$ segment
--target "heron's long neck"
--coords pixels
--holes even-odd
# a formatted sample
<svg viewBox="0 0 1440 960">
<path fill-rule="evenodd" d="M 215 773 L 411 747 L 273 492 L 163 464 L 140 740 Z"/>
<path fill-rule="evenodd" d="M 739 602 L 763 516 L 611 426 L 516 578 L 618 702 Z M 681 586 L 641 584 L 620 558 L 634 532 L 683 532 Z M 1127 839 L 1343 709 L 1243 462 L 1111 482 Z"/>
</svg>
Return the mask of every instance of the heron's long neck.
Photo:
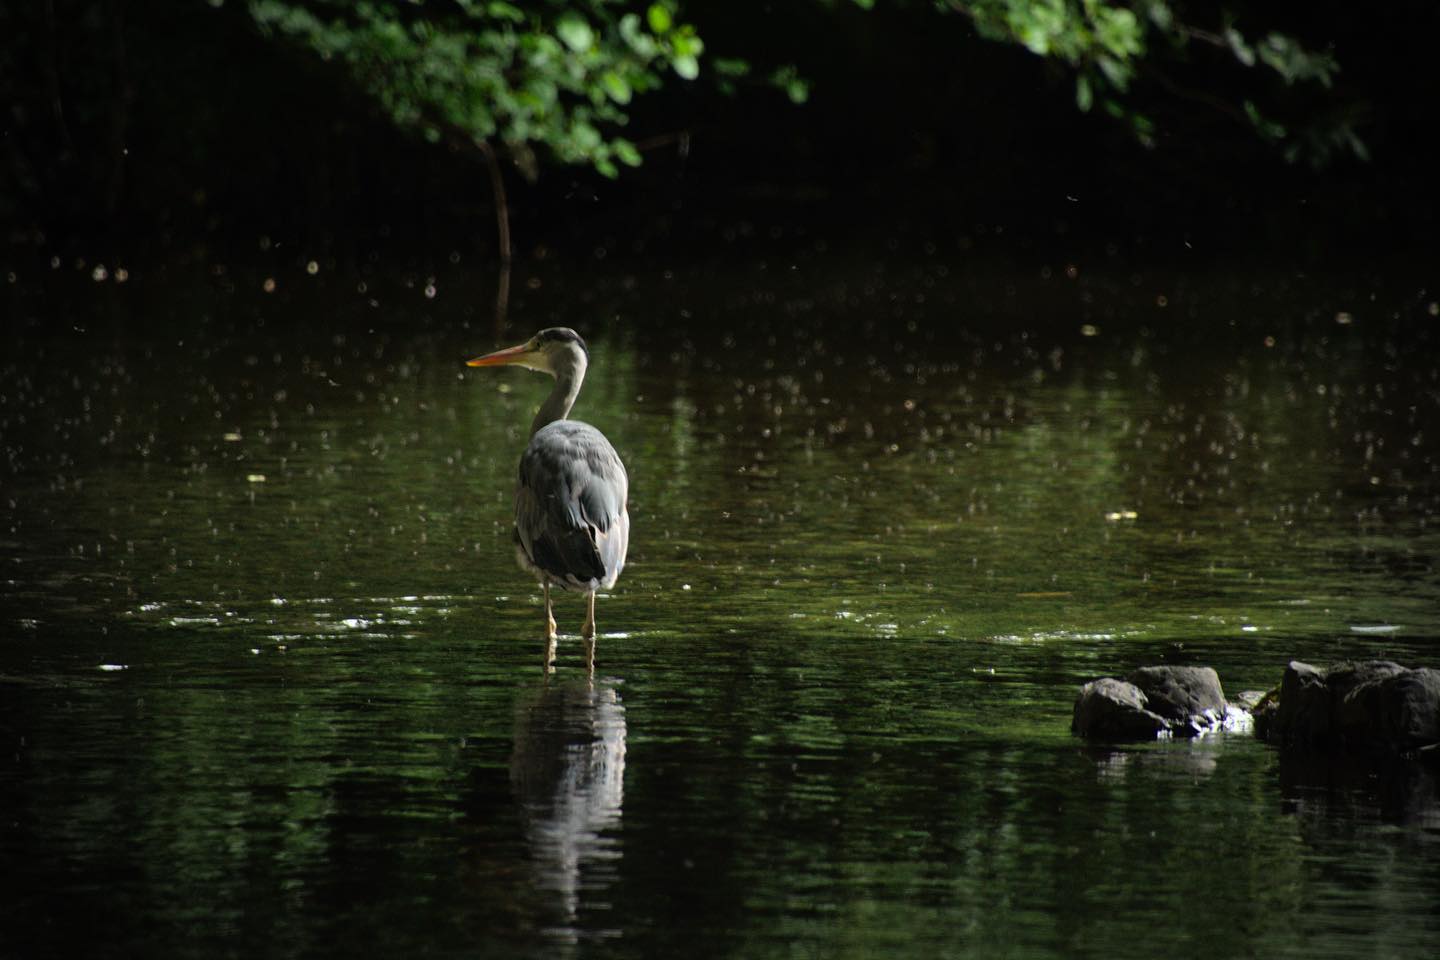
<svg viewBox="0 0 1440 960">
<path fill-rule="evenodd" d="M 571 409 L 580 390 L 584 375 L 583 370 L 577 373 L 566 371 L 557 374 L 555 387 L 539 409 L 532 423 L 530 434 L 532 436 L 545 426 L 557 420 L 565 419 Z"/>
</svg>

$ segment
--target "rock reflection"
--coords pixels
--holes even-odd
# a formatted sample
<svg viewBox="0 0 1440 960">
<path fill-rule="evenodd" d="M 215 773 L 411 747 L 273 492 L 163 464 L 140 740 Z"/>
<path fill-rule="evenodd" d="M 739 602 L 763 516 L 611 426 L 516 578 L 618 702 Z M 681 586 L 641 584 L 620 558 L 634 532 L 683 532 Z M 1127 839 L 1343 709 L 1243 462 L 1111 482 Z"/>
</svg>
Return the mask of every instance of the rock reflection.
<svg viewBox="0 0 1440 960">
<path fill-rule="evenodd" d="M 606 905 L 595 898 L 613 883 L 621 850 L 615 833 L 621 821 L 626 744 L 625 714 L 615 678 L 566 682 L 548 681 L 530 697 L 522 697 L 517 706 L 515 738 L 510 767 L 511 783 L 522 814 L 536 878 L 536 886 L 559 896 L 563 919 L 555 933 L 571 941 L 579 938 L 578 916 L 582 907 L 604 909 Z"/>
<path fill-rule="evenodd" d="M 1123 782 L 1139 769 L 1150 771 L 1163 771 L 1193 780 L 1200 780 L 1213 776 L 1217 769 L 1217 758 L 1220 748 L 1216 737 L 1201 740 L 1164 743 L 1157 746 L 1121 750 L 1108 747 L 1089 747 L 1084 752 L 1094 760 L 1098 779 L 1103 782 L 1116 783 Z"/>
<path fill-rule="evenodd" d="M 1433 758 L 1426 761 L 1402 758 L 1378 758 L 1345 753 L 1331 754 L 1284 749 L 1279 755 L 1279 778 L 1286 811 L 1299 816 L 1302 822 L 1372 820 L 1420 826 L 1428 830 L 1440 830 L 1440 766 Z"/>
</svg>

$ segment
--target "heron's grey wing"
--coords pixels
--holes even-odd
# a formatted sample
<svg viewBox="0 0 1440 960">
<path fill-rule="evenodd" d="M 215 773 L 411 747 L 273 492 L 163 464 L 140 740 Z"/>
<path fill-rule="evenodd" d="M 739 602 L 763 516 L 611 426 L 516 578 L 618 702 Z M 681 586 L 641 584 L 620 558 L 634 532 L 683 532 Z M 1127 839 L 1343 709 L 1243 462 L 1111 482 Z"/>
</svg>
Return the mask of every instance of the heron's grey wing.
<svg viewBox="0 0 1440 960">
<path fill-rule="evenodd" d="M 614 448 L 597 429 L 575 421 L 556 421 L 535 434 L 521 459 L 515 503 L 516 536 L 529 559 L 541 570 L 560 581 L 586 587 L 611 586 L 622 569 L 628 547 L 628 476 Z"/>
</svg>

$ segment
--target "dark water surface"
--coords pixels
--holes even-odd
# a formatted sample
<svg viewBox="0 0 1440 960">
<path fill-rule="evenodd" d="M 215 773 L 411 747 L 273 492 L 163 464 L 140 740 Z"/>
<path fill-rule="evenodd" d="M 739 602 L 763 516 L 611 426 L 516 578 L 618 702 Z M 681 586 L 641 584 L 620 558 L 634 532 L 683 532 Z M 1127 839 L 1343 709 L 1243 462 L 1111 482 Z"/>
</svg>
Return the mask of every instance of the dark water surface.
<svg viewBox="0 0 1440 960">
<path fill-rule="evenodd" d="M 11 279 L 0 373 L 0 956 L 633 956 L 1420 957 L 1440 949 L 1440 806 L 1426 772 L 1297 765 L 1247 736 L 1094 750 L 1067 733 L 1077 684 L 1153 662 L 1212 664 L 1230 692 L 1273 686 L 1287 660 L 1382 656 L 1417 665 L 1440 663 L 1439 291 L 1390 275 L 1335 277 L 1216 268 L 1178 275 L 1027 273 L 921 262 L 886 266 L 815 255 L 738 265 L 542 264 L 517 272 L 509 332 L 494 334 L 487 277 L 350 277 L 327 266 L 215 270 L 199 283 L 157 273 L 95 282 L 89 268 Z M 600 608 L 596 676 L 581 666 L 579 599 L 560 597 L 560 668 L 542 678 L 539 592 L 512 563 L 510 487 L 530 416 L 549 384 L 524 371 L 467 371 L 462 360 L 556 322 L 587 336 L 594 362 L 575 414 L 606 431 L 631 467 L 631 566 Z"/>
</svg>

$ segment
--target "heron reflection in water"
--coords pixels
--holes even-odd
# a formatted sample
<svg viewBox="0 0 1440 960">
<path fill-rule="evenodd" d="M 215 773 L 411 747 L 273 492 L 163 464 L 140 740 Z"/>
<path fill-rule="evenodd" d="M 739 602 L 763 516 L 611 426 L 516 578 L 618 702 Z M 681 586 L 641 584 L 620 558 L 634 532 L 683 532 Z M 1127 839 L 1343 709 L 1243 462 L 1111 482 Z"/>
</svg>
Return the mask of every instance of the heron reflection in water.
<svg viewBox="0 0 1440 960">
<path fill-rule="evenodd" d="M 586 423 L 566 419 L 579 392 L 588 366 L 589 352 L 584 340 L 570 328 L 547 328 L 524 343 L 468 361 L 470 367 L 515 365 L 552 375 L 557 383 L 531 423 L 530 440 L 520 460 L 514 510 L 516 555 L 521 567 L 535 575 L 543 588 L 545 621 L 544 670 L 552 670 L 556 651 L 556 623 L 552 613 L 551 588 L 584 590 L 587 604 L 582 631 L 588 667 L 593 670 L 595 646 L 595 593 L 613 587 L 624 566 L 629 538 L 627 471 L 612 445 L 600 431 Z"/>
<path fill-rule="evenodd" d="M 557 684 L 547 682 L 537 695 L 517 703 L 516 728 L 510 771 L 511 784 L 521 811 L 539 888 L 557 893 L 564 916 L 563 935 L 574 940 L 583 893 L 599 891 L 615 878 L 620 851 L 616 832 L 621 820 L 626 744 L 625 712 L 614 680 Z"/>
</svg>

